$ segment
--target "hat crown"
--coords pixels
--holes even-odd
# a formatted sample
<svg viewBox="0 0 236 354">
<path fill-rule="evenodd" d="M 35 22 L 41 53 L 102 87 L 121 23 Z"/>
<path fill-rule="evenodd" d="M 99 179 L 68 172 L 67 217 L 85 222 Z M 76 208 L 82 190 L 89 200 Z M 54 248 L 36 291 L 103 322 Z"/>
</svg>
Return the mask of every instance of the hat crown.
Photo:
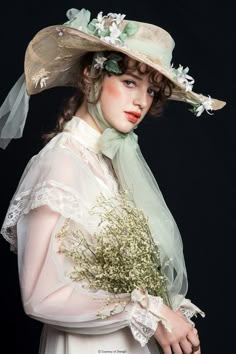
<svg viewBox="0 0 236 354">
<path fill-rule="evenodd" d="M 167 31 L 160 27 L 147 23 L 143 23 L 141 22 L 124 20 L 122 24 L 123 29 L 129 22 L 138 26 L 137 32 L 133 35 L 127 37 L 124 41 L 124 45 L 132 50 L 143 54 L 153 61 L 168 67 L 171 65 L 172 55 L 173 50 L 175 46 L 175 42 L 171 36 Z"/>
<path fill-rule="evenodd" d="M 91 12 L 85 9 L 80 10 L 74 9 L 70 9 L 67 13 L 68 21 L 64 24 L 70 27 L 78 29 L 84 32 L 99 38 L 112 45 L 119 48 L 124 46 L 133 51 L 137 54 L 141 54 L 148 57 L 151 60 L 165 66 L 169 67 L 171 62 L 173 49 L 175 44 L 173 39 L 167 31 L 162 28 L 152 24 L 125 19 L 126 15 L 122 14 L 112 13 L 105 15 L 101 11 L 97 16 L 91 20 Z"/>
</svg>

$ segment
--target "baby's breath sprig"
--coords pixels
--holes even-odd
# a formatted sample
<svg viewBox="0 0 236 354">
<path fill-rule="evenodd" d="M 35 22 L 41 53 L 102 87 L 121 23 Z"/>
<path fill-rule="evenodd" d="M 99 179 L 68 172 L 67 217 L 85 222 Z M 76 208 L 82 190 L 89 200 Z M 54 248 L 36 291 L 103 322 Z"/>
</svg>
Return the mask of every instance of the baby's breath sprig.
<svg viewBox="0 0 236 354">
<path fill-rule="evenodd" d="M 74 266 L 70 276 L 73 281 L 86 281 L 89 288 L 102 289 L 114 294 L 131 293 L 135 289 L 146 289 L 150 295 L 157 296 L 161 296 L 166 304 L 170 305 L 169 299 L 166 286 L 166 277 L 162 274 L 159 250 L 152 238 L 147 218 L 142 211 L 134 206 L 128 192 L 123 192 L 112 197 L 108 198 L 102 195 L 97 199 L 97 205 L 90 210 L 91 214 L 98 216 L 100 220 L 99 231 L 94 234 L 91 242 L 81 230 L 70 230 L 69 221 L 67 221 L 57 236 L 61 240 L 60 251 L 72 259 Z"/>
</svg>

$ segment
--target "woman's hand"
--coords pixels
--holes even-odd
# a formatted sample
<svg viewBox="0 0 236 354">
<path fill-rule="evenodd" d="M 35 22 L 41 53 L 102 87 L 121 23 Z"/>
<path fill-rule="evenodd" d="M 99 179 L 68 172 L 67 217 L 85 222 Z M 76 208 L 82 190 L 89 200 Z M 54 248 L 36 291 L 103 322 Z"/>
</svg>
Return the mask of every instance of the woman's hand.
<svg viewBox="0 0 236 354">
<path fill-rule="evenodd" d="M 171 328 L 171 332 L 168 331 L 160 321 L 154 336 L 162 348 L 164 354 L 200 354 L 200 343 L 197 330 L 193 327 L 181 313 L 180 311 L 175 312 L 167 306 L 164 303 L 161 308 L 161 314 L 167 319 L 170 324 Z"/>
</svg>

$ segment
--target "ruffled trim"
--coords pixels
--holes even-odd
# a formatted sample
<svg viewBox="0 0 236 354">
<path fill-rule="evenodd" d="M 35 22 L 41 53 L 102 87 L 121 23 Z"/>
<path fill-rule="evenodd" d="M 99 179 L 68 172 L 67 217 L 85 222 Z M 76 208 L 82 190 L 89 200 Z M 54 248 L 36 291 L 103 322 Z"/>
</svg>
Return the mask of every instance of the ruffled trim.
<svg viewBox="0 0 236 354">
<path fill-rule="evenodd" d="M 157 330 L 158 324 L 160 321 L 170 333 L 171 332 L 171 328 L 170 324 L 166 318 L 162 315 L 160 310 L 164 300 L 160 297 L 155 297 L 150 295 L 146 292 L 138 289 L 135 289 L 131 294 L 131 300 L 136 303 L 132 314 L 131 321 L 129 325 L 132 333 L 135 339 L 144 347 Z"/>
<path fill-rule="evenodd" d="M 195 305 L 188 299 L 184 298 L 180 304 L 179 309 L 178 309 L 186 318 L 192 325 L 194 327 L 195 327 L 195 323 L 190 319 L 193 317 L 197 317 L 197 315 L 202 315 L 200 316 L 205 317 L 205 313 L 199 308 Z"/>
<path fill-rule="evenodd" d="M 42 183 L 36 184 L 33 189 L 16 194 L 16 195 L 11 202 L 5 219 L 2 228 L 1 232 L 3 236 L 11 245 L 11 250 L 16 252 L 17 244 L 17 239 L 16 224 L 21 216 L 30 212 L 31 210 L 41 206 L 46 205 L 52 210 L 59 213 L 65 217 L 78 222 L 81 221 L 82 216 L 80 199 L 75 190 L 65 185 L 54 180 L 49 180 Z"/>
<path fill-rule="evenodd" d="M 146 310 L 141 308 L 142 307 L 135 306 L 135 309 L 132 315 L 132 317 L 131 321 L 129 325 L 134 338 L 140 343 L 142 347 L 144 347 L 152 336 L 153 336 L 157 328 L 158 324 L 158 318 L 156 317 Z"/>
</svg>

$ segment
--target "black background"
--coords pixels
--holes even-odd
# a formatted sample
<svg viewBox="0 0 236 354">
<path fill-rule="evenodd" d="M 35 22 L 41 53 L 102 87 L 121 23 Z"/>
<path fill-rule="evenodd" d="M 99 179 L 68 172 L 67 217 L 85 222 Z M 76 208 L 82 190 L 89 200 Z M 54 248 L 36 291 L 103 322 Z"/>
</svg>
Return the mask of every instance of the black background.
<svg viewBox="0 0 236 354">
<path fill-rule="evenodd" d="M 1 19 L 0 23 L 1 39 L 1 77 L 0 104 L 23 71 L 24 53 L 28 43 L 38 30 L 46 26 L 66 22 L 65 11 L 72 7 L 90 9 L 94 18 L 99 11 L 125 13 L 127 19 L 153 23 L 166 29 L 176 41 L 173 60 L 175 67 L 179 64 L 190 67 L 189 74 L 195 78 L 194 91 L 227 101 L 227 106 L 211 115 L 205 114 L 198 118 L 188 111 L 188 107 L 184 103 L 170 102 L 161 118 L 155 119 L 147 117 L 137 132 L 142 151 L 156 178 L 168 205 L 177 222 L 183 239 L 185 256 L 189 280 L 188 298 L 206 312 L 206 317 L 195 320 L 201 338 L 202 354 L 235 353 L 234 336 L 231 332 L 229 324 L 230 319 L 234 323 L 233 313 L 235 300 L 232 288 L 235 277 L 233 265 L 234 253 L 233 243 L 235 235 L 235 130 L 234 87 L 235 61 L 233 55 L 235 48 L 235 25 L 234 6 L 224 1 L 154 1 L 148 0 L 131 5 L 128 1 L 53 1 L 24 2 L 12 1 L 1 5 Z M 0 150 L 1 166 L 1 203 L 0 218 L 2 223 L 10 201 L 25 166 L 31 156 L 38 152 L 41 146 L 40 136 L 44 130 L 53 125 L 59 103 L 70 91 L 59 88 L 31 97 L 29 114 L 23 138 L 12 141 L 6 150 Z M 6 343 L 8 353 L 36 354 L 38 349 L 41 324 L 29 318 L 24 314 L 21 304 L 18 281 L 16 256 L 10 252 L 8 243 L 1 237 L 0 241 L 1 321 L 4 329 L 1 333 L 1 344 Z"/>
</svg>

